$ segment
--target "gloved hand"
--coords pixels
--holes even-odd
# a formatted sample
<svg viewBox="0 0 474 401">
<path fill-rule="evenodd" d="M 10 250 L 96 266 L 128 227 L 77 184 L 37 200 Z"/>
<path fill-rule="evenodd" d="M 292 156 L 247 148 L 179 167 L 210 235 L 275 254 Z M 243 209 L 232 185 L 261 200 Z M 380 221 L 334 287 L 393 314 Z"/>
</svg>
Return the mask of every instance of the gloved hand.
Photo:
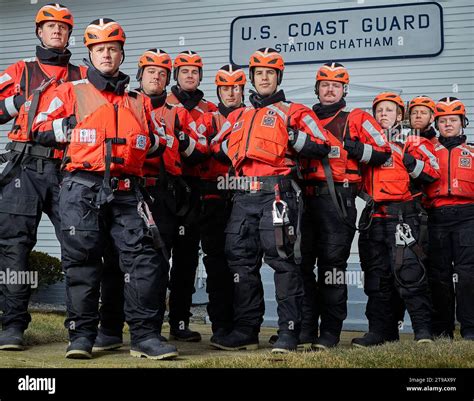
<svg viewBox="0 0 474 401">
<path fill-rule="evenodd" d="M 77 120 L 75 115 L 70 115 L 72 116 L 67 117 L 67 126 L 70 130 L 71 129 L 75 128 L 77 124 Z"/>
<path fill-rule="evenodd" d="M 345 138 L 344 143 L 344 149 L 348 152 L 348 156 L 351 158 L 359 160 L 362 158 L 364 151 L 364 146 L 356 137 L 354 141 L 348 138 Z"/>
<path fill-rule="evenodd" d="M 178 135 L 179 147 L 179 151 L 181 152 L 185 150 L 189 147 L 190 140 L 189 136 L 184 133 L 185 132 L 180 131 Z"/>
<path fill-rule="evenodd" d="M 414 157 L 410 154 L 405 152 L 404 156 L 403 157 L 403 163 L 406 168 L 409 172 L 412 172 L 414 169 L 416 165 L 416 158 Z"/>
<path fill-rule="evenodd" d="M 295 143 L 297 138 L 298 132 L 298 131 L 290 127 L 288 127 L 288 138 L 289 138 L 288 142 L 290 146 L 293 146 Z"/>
<path fill-rule="evenodd" d="M 24 94 L 18 94 L 16 95 L 15 95 L 13 100 L 15 108 L 19 111 L 22 105 L 25 103 L 26 99 Z"/>
</svg>

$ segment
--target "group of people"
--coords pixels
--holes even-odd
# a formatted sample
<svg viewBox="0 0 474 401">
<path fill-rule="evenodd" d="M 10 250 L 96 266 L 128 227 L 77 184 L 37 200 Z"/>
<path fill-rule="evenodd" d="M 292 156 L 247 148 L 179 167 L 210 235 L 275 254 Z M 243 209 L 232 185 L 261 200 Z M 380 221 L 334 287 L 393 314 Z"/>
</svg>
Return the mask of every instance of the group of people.
<svg viewBox="0 0 474 401">
<path fill-rule="evenodd" d="M 453 338 L 456 311 L 463 339 L 474 340 L 474 146 L 467 144 L 463 129 L 469 124 L 462 101 L 449 96 L 436 103 L 427 96 L 417 96 L 406 105 L 397 93 L 382 92 L 373 100 L 372 115 L 362 110 L 345 108 L 350 74 L 340 62 L 326 63 L 317 70 L 315 89 L 318 102 L 311 108 L 287 100 L 281 86 L 285 61 L 275 49 L 263 48 L 252 53 L 249 63 L 249 80 L 254 87 L 245 106 L 244 89 L 248 79 L 242 69 L 229 63 L 216 72 L 217 106 L 206 100 L 199 86 L 203 76 L 203 61 L 197 53 L 183 50 L 174 60 L 162 49 L 147 49 L 138 60 L 138 89 L 128 89 L 130 78 L 119 70 L 124 58 L 125 32 L 118 22 L 104 17 L 89 23 L 83 36 L 90 56 L 83 67 L 72 66 L 67 46 L 74 24 L 71 12 L 61 4 L 49 4 L 38 10 L 35 32 L 40 41 L 35 58 L 17 62 L 0 74 L 0 124 L 14 120 L 3 161 L 8 162 L 0 177 L 0 267 L 18 272 L 28 270 L 28 257 L 36 242 L 37 228 L 43 212 L 50 217 L 61 245 L 62 264 L 66 281 L 67 328 L 70 337 L 66 358 L 91 358 L 93 352 L 121 348 L 124 321 L 130 328 L 132 356 L 171 360 L 178 355 L 177 347 L 161 334 L 169 288 L 170 341 L 201 341 L 201 334 L 189 328 L 190 310 L 200 245 L 207 274 L 208 312 L 212 325 L 211 346 L 227 350 L 257 349 L 264 310 L 263 288 L 259 271 L 264 260 L 274 269 L 279 333 L 271 339 L 273 353 L 337 346 L 347 311 L 347 284 L 329 278 L 345 272 L 355 231 L 360 230 L 359 250 L 367 302 L 368 333 L 352 341 L 354 346 L 365 347 L 398 340 L 400 322 L 408 310 L 417 342 L 431 342 L 437 337 Z M 23 350 L 23 334 L 32 318 L 28 313 L 29 285 L 1 284 L 5 299 L 0 336 L 0 350 Z M 357 223 L 356 196 L 367 201 L 361 219 Z M 220 185 L 230 177 L 241 181 L 235 189 Z M 172 77 L 177 83 L 167 92 Z"/>
</svg>

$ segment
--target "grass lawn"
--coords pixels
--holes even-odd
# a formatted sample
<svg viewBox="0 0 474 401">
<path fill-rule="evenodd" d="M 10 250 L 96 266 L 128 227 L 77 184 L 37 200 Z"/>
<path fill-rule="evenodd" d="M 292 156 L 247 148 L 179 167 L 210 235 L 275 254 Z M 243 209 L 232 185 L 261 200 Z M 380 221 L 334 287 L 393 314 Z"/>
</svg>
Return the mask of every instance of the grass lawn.
<svg viewBox="0 0 474 401">
<path fill-rule="evenodd" d="M 359 368 L 474 368 L 474 342 L 462 341 L 458 333 L 455 341 L 438 340 L 433 344 L 416 344 L 411 335 L 403 334 L 400 343 L 393 343 L 369 349 L 357 349 L 350 346 L 351 339 L 362 334 L 357 332 L 343 332 L 341 346 L 331 351 L 295 353 L 273 357 L 268 339 L 277 330 L 273 328 L 262 328 L 260 336 L 260 347 L 258 351 L 239 352 L 221 351 L 210 348 L 209 339 L 211 334 L 210 325 L 200 324 L 191 324 L 191 328 L 200 332 L 203 336 L 203 341 L 199 343 L 188 343 L 175 342 L 181 355 L 173 361 L 155 361 L 130 357 L 128 335 L 124 347 L 116 351 L 95 353 L 92 360 L 69 360 L 64 357 L 67 344 L 67 332 L 63 325 L 64 315 L 56 313 L 47 313 L 33 312 L 30 327 L 24 336 L 29 348 L 24 352 L 0 351 L 0 368 L 74 368 L 78 367 L 97 368 L 154 368 L 158 367 L 175 368 Z M 170 331 L 166 323 L 163 333 L 166 337 Z"/>
</svg>

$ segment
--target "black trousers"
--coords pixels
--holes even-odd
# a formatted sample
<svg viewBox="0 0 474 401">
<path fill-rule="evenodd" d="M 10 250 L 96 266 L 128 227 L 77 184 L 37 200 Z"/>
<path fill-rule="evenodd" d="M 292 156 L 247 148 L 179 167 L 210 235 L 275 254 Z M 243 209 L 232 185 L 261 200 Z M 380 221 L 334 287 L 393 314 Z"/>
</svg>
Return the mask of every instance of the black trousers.
<svg viewBox="0 0 474 401">
<path fill-rule="evenodd" d="M 43 212 L 47 214 L 56 230 L 56 235 L 59 241 L 61 234 L 59 227 L 60 223 L 59 202 L 59 186 L 61 179 L 58 161 L 28 156 L 24 156 L 12 170 L 12 179 L 8 182 L 0 182 L 0 271 L 16 274 L 30 270 L 28 261 L 31 251 L 37 242 L 37 231 Z M 27 310 L 31 292 L 30 283 L 15 283 L 6 282 L 0 285 L 0 291 L 4 297 L 3 314 L 1 318 L 3 329 L 14 327 L 24 331 L 28 327 L 31 317 Z M 16 154 L 16 159 L 20 156 Z"/>
<path fill-rule="evenodd" d="M 355 234 L 355 229 L 344 223 L 338 215 L 330 195 L 316 187 L 313 193 L 307 195 L 305 199 L 305 212 L 303 220 L 302 263 L 302 268 L 305 290 L 302 330 L 317 335 L 318 325 L 318 315 L 321 319 L 320 332 L 328 332 L 339 338 L 342 328 L 343 322 L 347 316 L 347 285 L 336 281 L 326 279 L 345 273 L 347 266 L 347 261 L 350 255 L 351 244 Z M 351 186 L 346 188 L 338 184 L 336 188 L 340 205 L 346 210 L 348 221 L 354 226 L 357 215 L 355 204 L 355 188 Z M 313 273 L 317 258 L 318 282 Z"/>
<path fill-rule="evenodd" d="M 234 288 L 234 329 L 256 335 L 263 321 L 264 309 L 263 289 L 260 273 L 263 255 L 266 261 L 275 271 L 274 276 L 277 305 L 279 332 L 287 332 L 299 335 L 301 320 L 301 312 L 303 297 L 303 283 L 300 266 L 296 263 L 292 254 L 293 248 L 286 237 L 284 245 L 287 251 L 288 258 L 283 258 L 278 254 L 272 216 L 272 208 L 275 197 L 275 193 L 261 192 L 252 193 L 240 192 L 234 196 L 232 212 L 226 230 L 226 244 L 225 248 L 230 270 L 233 274 Z M 281 198 L 288 203 L 290 225 L 296 228 L 298 219 L 297 212 L 298 207 L 296 195 L 290 188 L 281 192 Z"/>
<path fill-rule="evenodd" d="M 63 266 L 66 274 L 67 316 L 65 325 L 68 329 L 71 341 L 82 336 L 94 341 L 99 320 L 98 305 L 104 253 L 107 242 L 111 237 L 115 248 L 118 252 L 120 268 L 124 274 L 124 306 L 125 318 L 130 328 L 132 343 L 158 336 L 162 324 L 159 307 L 166 295 L 167 277 L 168 268 L 162 254 L 154 249 L 153 242 L 145 223 L 137 212 L 138 203 L 141 198 L 137 189 L 130 191 L 115 191 L 113 201 L 98 206 L 96 197 L 100 191 L 97 176 L 90 173 L 81 173 L 81 183 L 77 182 L 69 175 L 63 180 L 60 195 L 61 228 L 63 232 L 61 245 Z M 84 184 L 90 178 L 91 182 Z"/>
<path fill-rule="evenodd" d="M 225 228 L 231 213 L 231 202 L 226 192 L 218 193 L 209 189 L 209 185 L 214 186 L 212 182 L 207 182 L 203 184 L 201 191 L 201 199 L 200 234 L 202 248 L 204 253 L 203 262 L 205 266 L 207 275 L 206 288 L 209 298 L 207 309 L 212 325 L 213 332 L 219 329 L 231 329 L 233 322 L 233 280 L 231 271 L 230 271 L 225 253 Z"/>
<path fill-rule="evenodd" d="M 200 179 L 197 177 L 183 177 L 190 188 L 189 205 L 189 210 L 184 216 L 178 217 L 177 225 L 172 242 L 172 261 L 170 275 L 169 316 L 170 326 L 176 329 L 181 329 L 187 326 L 192 315 L 190 311 L 192 300 L 192 296 L 195 291 L 194 285 L 197 268 L 199 261 L 199 254 L 200 232 L 199 224 L 201 204 L 200 203 Z"/>
<path fill-rule="evenodd" d="M 396 227 L 399 222 L 397 218 L 383 218 L 377 217 L 372 220 L 370 228 L 361 232 L 359 238 L 359 250 L 361 265 L 364 275 L 364 290 L 368 298 L 366 313 L 369 323 L 369 331 L 377 333 L 390 340 L 393 335 L 393 323 L 397 318 L 397 311 L 393 306 L 393 291 L 396 290 L 405 304 L 411 319 L 415 333 L 423 328 L 431 332 L 431 303 L 428 284 L 428 279 L 416 254 L 408 247 L 398 249 L 395 243 L 395 237 Z M 420 223 L 417 215 L 403 216 L 403 222 L 409 225 L 415 239 L 419 239 Z M 401 252 L 401 258 L 402 262 L 400 268 L 395 271 L 396 267 L 397 252 Z"/>
<path fill-rule="evenodd" d="M 461 327 L 461 336 L 468 331 L 472 333 L 474 329 L 474 204 L 451 206 L 436 208 L 429 211 L 429 278 L 433 301 L 433 334 L 453 336 L 455 311 Z"/>
</svg>

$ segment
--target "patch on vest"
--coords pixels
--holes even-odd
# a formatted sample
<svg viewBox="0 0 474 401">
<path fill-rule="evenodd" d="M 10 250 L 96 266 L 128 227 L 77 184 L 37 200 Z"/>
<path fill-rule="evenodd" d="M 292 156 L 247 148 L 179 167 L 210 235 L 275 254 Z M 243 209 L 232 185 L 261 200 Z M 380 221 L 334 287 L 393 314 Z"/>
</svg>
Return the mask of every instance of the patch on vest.
<svg viewBox="0 0 474 401">
<path fill-rule="evenodd" d="M 138 135 L 137 138 L 136 142 L 136 146 L 135 146 L 137 149 L 144 150 L 146 149 L 147 141 L 147 140 L 146 136 L 142 135 Z"/>
<path fill-rule="evenodd" d="M 96 130 L 94 129 L 80 129 L 79 132 L 79 142 L 82 143 L 89 143 L 91 144 L 96 143 Z"/>
<path fill-rule="evenodd" d="M 328 158 L 340 158 L 340 147 L 338 146 L 331 146 L 331 149 L 329 155 L 328 153 Z"/>
<path fill-rule="evenodd" d="M 472 159 L 469 157 L 460 157 L 459 160 L 459 167 L 464 168 L 471 168 L 471 163 Z"/>
<path fill-rule="evenodd" d="M 243 121 L 239 121 L 235 123 L 233 127 L 232 132 L 234 132 L 238 130 L 242 127 L 243 123 Z"/>
<path fill-rule="evenodd" d="M 31 105 L 31 101 L 29 100 L 25 102 L 24 105 L 24 110 L 25 112 L 29 111 Z"/>
<path fill-rule="evenodd" d="M 393 168 L 394 166 L 393 157 L 391 157 L 380 167 L 385 168 Z"/>
<path fill-rule="evenodd" d="M 262 121 L 261 125 L 264 126 L 274 128 L 275 126 L 276 121 L 276 117 L 267 115 L 265 115 L 262 120 Z"/>
</svg>

